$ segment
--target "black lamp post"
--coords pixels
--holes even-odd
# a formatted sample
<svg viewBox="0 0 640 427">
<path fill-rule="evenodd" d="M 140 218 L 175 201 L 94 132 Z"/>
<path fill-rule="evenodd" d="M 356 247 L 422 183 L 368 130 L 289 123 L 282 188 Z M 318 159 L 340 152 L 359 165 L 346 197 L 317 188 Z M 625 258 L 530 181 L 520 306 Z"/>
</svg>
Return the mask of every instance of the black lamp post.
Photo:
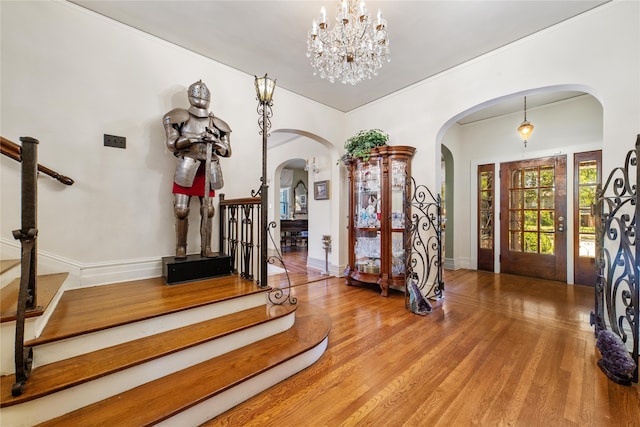
<svg viewBox="0 0 640 427">
<path fill-rule="evenodd" d="M 260 269 L 260 280 L 259 287 L 267 287 L 267 272 L 268 258 L 267 254 L 268 244 L 267 239 L 268 225 L 268 196 L 267 173 L 267 139 L 271 125 L 270 120 L 272 116 L 272 97 L 277 81 L 270 79 L 266 73 L 264 77 L 259 77 L 255 76 L 255 85 L 257 96 L 259 102 L 257 110 L 260 116 L 258 122 L 260 129 L 259 135 L 262 135 L 262 169 L 261 184 L 259 192 L 261 199 L 261 227 L 260 246 L 261 250 Z"/>
</svg>

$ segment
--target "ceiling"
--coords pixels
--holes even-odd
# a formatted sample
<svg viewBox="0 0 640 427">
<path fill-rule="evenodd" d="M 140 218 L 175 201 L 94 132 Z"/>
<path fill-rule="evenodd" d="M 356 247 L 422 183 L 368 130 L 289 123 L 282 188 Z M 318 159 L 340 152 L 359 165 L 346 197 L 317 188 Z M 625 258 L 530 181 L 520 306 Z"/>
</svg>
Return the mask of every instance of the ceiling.
<svg viewBox="0 0 640 427">
<path fill-rule="evenodd" d="M 353 86 L 330 82 L 315 75 L 306 55 L 306 38 L 313 19 L 318 17 L 321 6 L 325 6 L 328 18 L 333 19 L 338 4 L 336 0 L 314 1 L 241 1 L 71 0 L 76 4 L 202 55 L 251 75 L 268 75 L 277 79 L 277 86 L 344 112 L 352 110 L 479 56 L 601 5 L 607 1 L 564 0 L 536 0 L 412 1 L 398 0 L 365 2 L 372 16 L 380 9 L 387 22 L 390 41 L 391 62 L 384 65 L 377 76 Z M 475 113 L 467 122 L 521 110 L 522 99 L 513 99 L 510 104 L 496 105 L 493 109 Z M 538 99 L 534 96 L 527 100 L 528 108 L 572 96 L 578 93 L 566 93 Z"/>
</svg>

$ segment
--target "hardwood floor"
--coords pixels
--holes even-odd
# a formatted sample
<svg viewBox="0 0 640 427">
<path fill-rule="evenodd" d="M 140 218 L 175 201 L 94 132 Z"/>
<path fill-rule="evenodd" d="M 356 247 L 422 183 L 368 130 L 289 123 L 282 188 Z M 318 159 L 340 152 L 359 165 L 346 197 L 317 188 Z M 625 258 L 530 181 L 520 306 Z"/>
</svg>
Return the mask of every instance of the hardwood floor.
<svg viewBox="0 0 640 427">
<path fill-rule="evenodd" d="M 459 426 L 473 425 L 558 426 L 640 426 L 640 390 L 638 384 L 626 387 L 611 383 L 595 364 L 598 358 L 593 331 L 588 322 L 593 303 L 593 289 L 521 277 L 466 270 L 445 271 L 445 297 L 435 303 L 433 313 L 421 317 L 404 309 L 404 294 L 393 290 L 388 298 L 381 297 L 377 288 L 347 287 L 341 278 L 322 279 L 306 284 L 299 283 L 291 289 L 296 298 L 319 306 L 331 316 L 332 324 L 327 351 L 316 364 L 208 422 L 203 426 L 419 426 L 426 425 Z"/>
<path fill-rule="evenodd" d="M 321 275 L 321 271 L 313 269 L 307 267 L 307 257 L 308 251 L 306 247 L 287 246 L 282 248 L 280 253 L 286 266 L 290 273 L 305 274 L 312 276 Z M 279 267 L 278 261 L 273 264 Z M 274 252 L 270 255 L 275 255 L 275 250 Z"/>
</svg>

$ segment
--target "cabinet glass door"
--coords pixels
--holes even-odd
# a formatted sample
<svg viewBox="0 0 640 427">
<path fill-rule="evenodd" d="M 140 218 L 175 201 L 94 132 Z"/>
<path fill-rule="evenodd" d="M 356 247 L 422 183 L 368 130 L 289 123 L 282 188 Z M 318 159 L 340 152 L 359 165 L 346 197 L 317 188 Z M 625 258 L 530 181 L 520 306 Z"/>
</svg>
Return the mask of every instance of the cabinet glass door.
<svg viewBox="0 0 640 427">
<path fill-rule="evenodd" d="M 380 230 L 381 210 L 381 190 L 380 159 L 373 159 L 367 163 L 358 163 L 354 178 L 355 190 L 355 213 L 354 218 L 355 240 L 355 266 L 359 272 L 379 274 L 380 270 L 381 244 Z"/>
<path fill-rule="evenodd" d="M 406 171 L 407 161 L 402 159 L 392 159 L 390 168 L 391 178 L 391 273 L 392 277 L 404 275 L 405 262 L 404 257 L 405 253 L 404 248 L 405 224 L 404 203 L 406 187 L 406 179 L 407 175 Z"/>
</svg>

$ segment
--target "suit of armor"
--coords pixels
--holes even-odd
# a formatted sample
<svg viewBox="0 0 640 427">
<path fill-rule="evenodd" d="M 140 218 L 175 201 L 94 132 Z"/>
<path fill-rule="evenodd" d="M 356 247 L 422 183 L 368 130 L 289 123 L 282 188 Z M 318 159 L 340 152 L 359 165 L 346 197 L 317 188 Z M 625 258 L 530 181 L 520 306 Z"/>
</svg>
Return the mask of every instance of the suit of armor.
<svg viewBox="0 0 640 427">
<path fill-rule="evenodd" d="M 211 230 L 214 213 L 213 198 L 215 194 L 214 190 L 222 188 L 224 182 L 218 158 L 231 156 L 230 136 L 231 130 L 228 124 L 208 111 L 210 100 L 210 93 L 207 87 L 201 80 L 189 86 L 188 96 L 191 106 L 187 109 L 178 108 L 170 111 L 163 117 L 167 147 L 178 159 L 174 177 L 173 193 L 174 197 L 174 212 L 176 219 L 176 259 L 186 258 L 189 205 L 192 196 L 198 196 L 200 201 L 202 256 L 209 257 L 213 256 L 211 249 Z M 208 174 L 210 183 L 209 196 L 205 197 L 206 174 Z M 211 147 L 210 168 L 206 171 L 207 150 Z M 209 206 L 205 206 L 207 197 Z"/>
</svg>

